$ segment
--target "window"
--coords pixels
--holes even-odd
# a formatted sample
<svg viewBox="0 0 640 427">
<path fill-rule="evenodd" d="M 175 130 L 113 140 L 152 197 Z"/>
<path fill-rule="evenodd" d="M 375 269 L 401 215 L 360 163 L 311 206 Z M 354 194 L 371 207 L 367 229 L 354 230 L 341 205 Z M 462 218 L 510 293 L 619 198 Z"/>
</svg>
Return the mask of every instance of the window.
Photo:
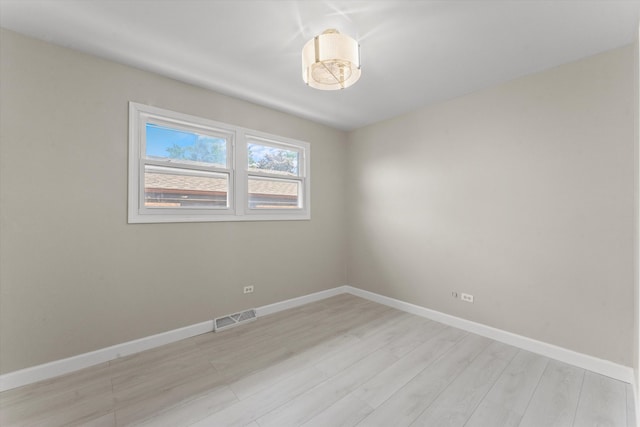
<svg viewBox="0 0 640 427">
<path fill-rule="evenodd" d="M 302 152 L 300 148 L 280 144 L 276 142 L 248 136 L 247 143 L 248 162 L 247 166 L 248 174 L 248 209 L 269 209 L 298 208 L 302 207 L 301 188 L 303 180 L 300 174 L 301 170 L 299 165 Z"/>
<path fill-rule="evenodd" d="M 267 220 L 297 220 L 310 218 L 309 169 L 310 144 L 304 142 L 276 136 L 131 102 L 130 106 L 129 177 L 129 223 Z"/>
</svg>

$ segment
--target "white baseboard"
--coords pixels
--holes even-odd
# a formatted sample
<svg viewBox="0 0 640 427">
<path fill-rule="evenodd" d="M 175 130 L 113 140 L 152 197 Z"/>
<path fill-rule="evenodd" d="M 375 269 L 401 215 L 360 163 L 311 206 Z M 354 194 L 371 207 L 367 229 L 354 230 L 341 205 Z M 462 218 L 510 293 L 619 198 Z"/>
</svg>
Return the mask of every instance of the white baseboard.
<svg viewBox="0 0 640 427">
<path fill-rule="evenodd" d="M 341 294 L 347 293 L 433 320 L 539 354 L 629 383 L 634 384 L 636 406 L 638 401 L 638 388 L 635 383 L 633 369 L 628 367 L 498 329 L 446 314 L 402 301 L 349 286 L 342 286 L 256 308 L 257 318 Z M 116 345 L 95 351 L 0 375 L 0 392 L 58 376 L 146 350 L 205 333 L 213 331 L 213 320 L 193 325 Z M 636 414 L 640 417 L 640 410 L 636 407 Z"/>
<path fill-rule="evenodd" d="M 502 330 L 426 308 L 350 286 L 346 286 L 346 292 L 388 306 L 464 330 L 538 354 L 628 383 L 633 383 L 634 373 L 632 368 L 584 354 Z"/>
</svg>

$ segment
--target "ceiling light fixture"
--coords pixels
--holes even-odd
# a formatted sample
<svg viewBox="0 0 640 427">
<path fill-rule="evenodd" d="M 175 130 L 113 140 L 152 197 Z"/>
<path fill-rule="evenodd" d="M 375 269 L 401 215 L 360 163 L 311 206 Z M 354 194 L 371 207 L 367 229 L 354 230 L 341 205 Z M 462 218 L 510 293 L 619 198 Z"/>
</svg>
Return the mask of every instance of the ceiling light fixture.
<svg viewBox="0 0 640 427">
<path fill-rule="evenodd" d="M 347 88 L 352 85 L 359 79 L 361 74 L 360 53 L 360 46 L 355 40 L 348 36 L 341 34 L 336 29 L 329 29 L 306 43 L 302 51 L 303 80 L 308 86 L 322 90 L 335 90 Z"/>
</svg>

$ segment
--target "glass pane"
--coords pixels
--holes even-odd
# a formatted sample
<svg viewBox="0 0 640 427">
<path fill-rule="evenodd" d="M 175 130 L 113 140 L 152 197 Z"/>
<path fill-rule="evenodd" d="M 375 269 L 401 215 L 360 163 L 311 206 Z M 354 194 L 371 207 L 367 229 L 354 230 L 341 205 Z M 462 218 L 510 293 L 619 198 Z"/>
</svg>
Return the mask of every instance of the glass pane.
<svg viewBox="0 0 640 427">
<path fill-rule="evenodd" d="M 299 152 L 297 151 L 267 146 L 254 143 L 248 143 L 248 167 L 249 171 L 268 173 L 289 176 L 299 176 Z"/>
<path fill-rule="evenodd" d="M 164 160 L 173 159 L 178 160 L 182 163 L 186 163 L 227 168 L 227 139 L 220 137 L 216 137 L 204 134 L 165 127 L 151 123 L 146 123 L 146 157 L 150 159 L 159 159 Z"/>
<path fill-rule="evenodd" d="M 145 170 L 145 207 L 158 208 L 226 208 L 228 204 L 229 174 L 159 167 L 146 165 Z"/>
<path fill-rule="evenodd" d="M 288 208 L 300 208 L 300 198 L 299 181 L 294 181 L 280 180 L 265 178 L 249 177 L 248 181 L 249 195 L 249 208 L 261 209 Z"/>
</svg>

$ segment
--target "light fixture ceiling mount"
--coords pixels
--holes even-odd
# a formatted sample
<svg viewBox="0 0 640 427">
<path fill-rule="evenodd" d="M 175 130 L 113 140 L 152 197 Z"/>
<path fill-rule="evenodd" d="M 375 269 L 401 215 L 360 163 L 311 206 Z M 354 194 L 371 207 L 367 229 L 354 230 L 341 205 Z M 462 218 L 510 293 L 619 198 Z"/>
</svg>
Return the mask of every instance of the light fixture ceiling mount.
<svg viewBox="0 0 640 427">
<path fill-rule="evenodd" d="M 361 74 L 360 47 L 358 43 L 349 36 L 341 34 L 336 29 L 328 29 L 305 44 L 302 53 L 303 79 L 306 84 L 314 88 L 322 90 L 337 90 L 346 88 L 352 85 L 359 79 Z"/>
</svg>

